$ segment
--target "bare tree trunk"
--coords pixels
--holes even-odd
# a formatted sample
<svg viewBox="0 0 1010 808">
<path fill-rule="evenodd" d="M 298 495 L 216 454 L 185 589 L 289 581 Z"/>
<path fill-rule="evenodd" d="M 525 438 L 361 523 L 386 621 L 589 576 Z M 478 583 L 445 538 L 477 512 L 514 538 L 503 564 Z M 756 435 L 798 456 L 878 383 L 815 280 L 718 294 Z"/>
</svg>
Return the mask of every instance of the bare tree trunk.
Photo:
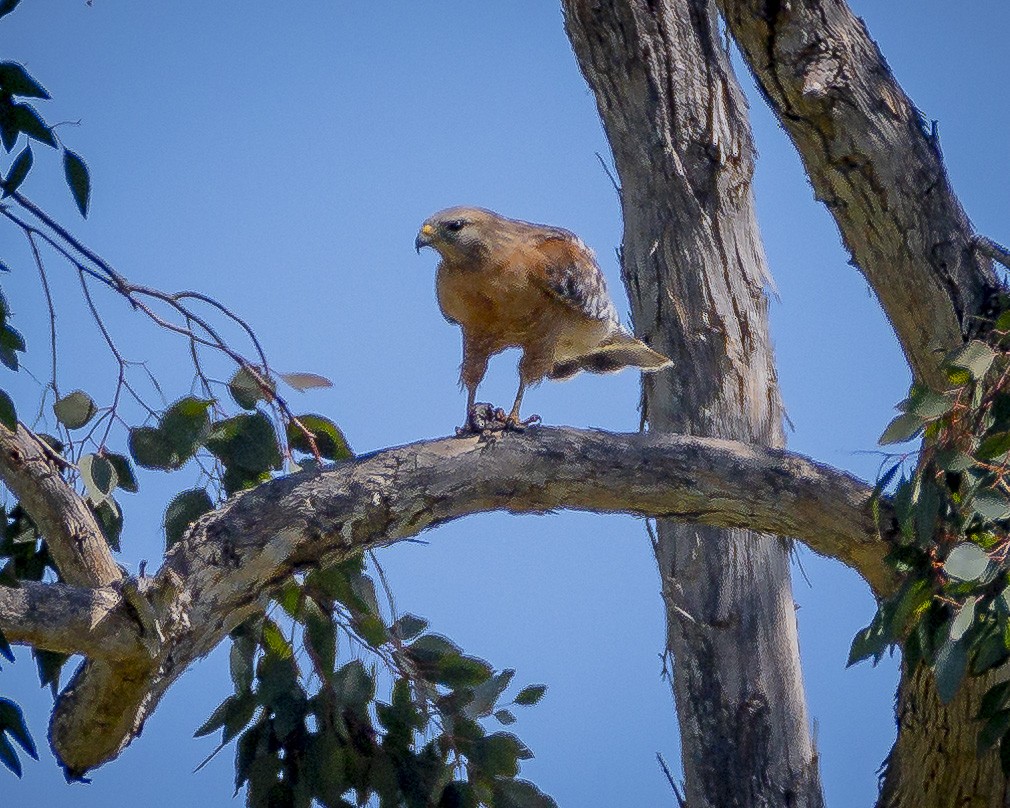
<svg viewBox="0 0 1010 808">
<path fill-rule="evenodd" d="M 926 122 L 897 82 L 863 24 L 842 0 L 718 0 L 729 28 L 776 115 L 798 149 L 817 197 L 827 205 L 858 268 L 875 290 L 917 378 L 937 387 L 947 383 L 940 370 L 940 359 L 981 326 L 997 284 L 989 260 L 976 249 L 973 229 L 949 182 L 937 144 Z M 995 752 L 977 758 L 975 716 L 981 695 L 992 681 L 966 680 L 951 705 L 939 701 L 932 674 L 921 666 L 912 672 L 903 668 L 897 703 L 898 737 L 887 761 L 880 799 L 881 807 L 1005 806 L 1008 786 Z"/>
<path fill-rule="evenodd" d="M 597 2 L 593 0 L 564 0 L 567 28 L 581 66 L 596 96 L 620 178 L 624 221 L 623 266 L 637 334 L 674 359 L 676 367 L 646 380 L 642 413 L 652 430 L 735 438 L 773 446 L 783 445 L 782 412 L 769 339 L 764 286 L 769 277 L 754 214 L 751 186 L 753 150 L 744 101 L 719 36 L 714 3 L 699 0 Z M 816 755 L 811 742 L 800 670 L 787 544 L 743 530 L 724 530 L 660 520 L 656 547 L 668 623 L 667 649 L 675 659 L 673 685 L 680 721 L 687 803 L 691 806 L 817 806 L 823 803 Z"/>
</svg>

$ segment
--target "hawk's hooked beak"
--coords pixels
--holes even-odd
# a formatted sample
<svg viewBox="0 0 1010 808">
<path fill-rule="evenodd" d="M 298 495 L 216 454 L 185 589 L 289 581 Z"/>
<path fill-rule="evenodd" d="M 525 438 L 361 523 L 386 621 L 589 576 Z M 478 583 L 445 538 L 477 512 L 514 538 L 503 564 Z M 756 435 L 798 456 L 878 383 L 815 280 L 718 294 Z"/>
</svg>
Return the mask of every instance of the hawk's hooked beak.
<svg viewBox="0 0 1010 808">
<path fill-rule="evenodd" d="M 432 246 L 432 238 L 435 231 L 432 225 L 426 223 L 422 227 L 415 240 L 415 249 L 419 254 L 421 247 Z"/>
</svg>

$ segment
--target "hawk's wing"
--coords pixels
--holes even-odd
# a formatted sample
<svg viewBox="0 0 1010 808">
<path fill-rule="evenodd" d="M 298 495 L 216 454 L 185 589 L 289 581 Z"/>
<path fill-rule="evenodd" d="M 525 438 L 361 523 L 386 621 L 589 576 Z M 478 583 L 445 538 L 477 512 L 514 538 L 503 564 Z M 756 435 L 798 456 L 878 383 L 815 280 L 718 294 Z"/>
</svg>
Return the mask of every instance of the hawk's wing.
<svg viewBox="0 0 1010 808">
<path fill-rule="evenodd" d="M 592 253 L 577 236 L 565 230 L 550 228 L 538 242 L 538 250 L 545 259 L 543 277 L 550 293 L 587 318 L 611 322 L 619 326 L 619 317 L 607 290 L 605 278 Z"/>
</svg>

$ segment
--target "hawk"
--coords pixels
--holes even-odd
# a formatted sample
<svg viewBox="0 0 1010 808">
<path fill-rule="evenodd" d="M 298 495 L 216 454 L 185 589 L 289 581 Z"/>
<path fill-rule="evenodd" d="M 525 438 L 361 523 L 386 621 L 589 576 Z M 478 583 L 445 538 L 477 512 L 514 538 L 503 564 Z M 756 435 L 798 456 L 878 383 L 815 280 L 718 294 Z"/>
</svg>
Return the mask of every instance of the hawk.
<svg viewBox="0 0 1010 808">
<path fill-rule="evenodd" d="M 672 365 L 672 361 L 629 333 L 621 324 L 606 287 L 605 279 L 590 250 L 577 236 L 567 230 L 507 218 L 486 209 L 455 206 L 432 215 L 423 224 L 415 242 L 416 251 L 432 246 L 442 257 L 436 272 L 437 299 L 444 317 L 462 329 L 463 348 L 460 381 L 467 391 L 467 416 L 463 431 L 475 430 L 474 410 L 476 390 L 486 373 L 489 358 L 510 347 L 520 347 L 519 388 L 511 411 L 501 426 L 518 430 L 537 419 L 520 420 L 520 407 L 526 388 L 545 379 L 566 379 L 583 370 L 599 373 L 612 372 L 631 365 L 651 373 Z"/>
</svg>

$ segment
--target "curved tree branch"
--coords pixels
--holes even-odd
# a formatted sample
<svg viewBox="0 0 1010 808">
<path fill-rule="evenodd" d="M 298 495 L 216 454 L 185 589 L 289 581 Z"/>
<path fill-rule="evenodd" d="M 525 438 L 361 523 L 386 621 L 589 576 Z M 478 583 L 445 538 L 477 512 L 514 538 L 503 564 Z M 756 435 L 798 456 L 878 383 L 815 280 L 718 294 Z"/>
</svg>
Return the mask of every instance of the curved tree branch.
<svg viewBox="0 0 1010 808">
<path fill-rule="evenodd" d="M 717 0 L 732 34 L 772 108 L 799 151 L 816 195 L 828 207 L 854 260 L 880 299 L 916 376 L 939 388 L 946 383 L 939 370 L 939 360 L 977 326 L 976 316 L 983 314 L 997 282 L 990 262 L 976 250 L 972 226 L 951 187 L 934 134 L 895 79 L 865 27 L 842 0 Z"/>
<path fill-rule="evenodd" d="M 116 755 L 138 732 L 164 692 L 193 661 L 211 651 L 233 627 L 262 608 L 268 595 L 295 571 L 320 567 L 353 554 L 411 537 L 428 528 L 469 514 L 502 509 L 515 513 L 543 513 L 558 509 L 632 513 L 721 526 L 742 526 L 798 538 L 818 552 L 839 559 L 856 569 L 879 595 L 891 590 L 895 582 L 883 561 L 890 543 L 879 535 L 869 505 L 872 488 L 852 477 L 796 454 L 729 441 L 653 434 L 622 435 L 569 429 L 545 428 L 491 438 L 443 439 L 389 449 L 319 472 L 307 472 L 269 482 L 230 500 L 222 508 L 201 518 L 169 553 L 162 569 L 142 593 L 163 638 L 153 657 L 139 654 L 128 666 L 91 661 L 80 669 L 57 703 L 50 732 L 52 746 L 70 774 L 79 775 Z M 881 503 L 885 524 L 891 519 L 887 503 Z"/>
<path fill-rule="evenodd" d="M 0 425 L 0 477 L 29 515 L 45 539 L 52 557 L 64 581 L 73 585 L 99 587 L 121 580 L 122 575 L 94 516 L 85 502 L 60 475 L 57 458 L 39 438 L 19 424 L 16 433 Z"/>
</svg>

